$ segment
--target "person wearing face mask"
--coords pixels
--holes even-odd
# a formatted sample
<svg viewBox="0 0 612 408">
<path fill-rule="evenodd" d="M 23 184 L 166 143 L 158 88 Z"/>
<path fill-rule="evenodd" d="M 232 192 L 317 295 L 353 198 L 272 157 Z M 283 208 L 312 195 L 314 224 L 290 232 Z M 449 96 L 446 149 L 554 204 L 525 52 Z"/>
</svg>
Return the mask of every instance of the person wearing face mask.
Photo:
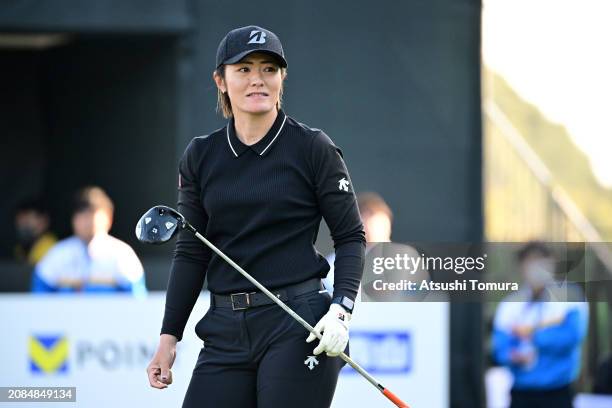
<svg viewBox="0 0 612 408">
<path fill-rule="evenodd" d="M 17 243 L 15 250 L 15 256 L 18 261 L 27 263 L 32 266 L 39 262 L 57 241 L 56 236 L 49 230 L 50 224 L 50 220 L 49 213 L 46 207 L 40 199 L 32 199 L 23 202 L 17 208 L 15 215 L 15 223 Z"/>
<path fill-rule="evenodd" d="M 498 307 L 494 321 L 492 344 L 493 357 L 499 364 L 508 367 L 514 379 L 511 391 L 511 408 L 522 408 L 554 406 L 558 408 L 572 407 L 573 394 L 572 383 L 577 379 L 580 368 L 581 345 L 587 333 L 588 319 L 588 304 L 584 302 L 564 302 L 555 297 L 555 260 L 549 248 L 543 242 L 533 241 L 525 245 L 517 254 L 518 265 L 524 282 L 520 291 L 507 297 Z"/>
</svg>

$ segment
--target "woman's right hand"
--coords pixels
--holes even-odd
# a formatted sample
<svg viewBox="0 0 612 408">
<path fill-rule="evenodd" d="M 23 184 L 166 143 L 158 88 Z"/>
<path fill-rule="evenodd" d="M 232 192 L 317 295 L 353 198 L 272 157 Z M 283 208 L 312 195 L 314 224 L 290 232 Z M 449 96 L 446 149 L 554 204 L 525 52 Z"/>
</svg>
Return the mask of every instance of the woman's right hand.
<svg viewBox="0 0 612 408">
<path fill-rule="evenodd" d="M 157 350 L 147 368 L 147 373 L 150 384 L 153 388 L 163 389 L 168 387 L 172 382 L 172 374 L 171 369 L 176 357 L 176 345 L 178 341 L 176 337 L 168 334 L 162 334 L 160 337 L 160 342 Z"/>
</svg>

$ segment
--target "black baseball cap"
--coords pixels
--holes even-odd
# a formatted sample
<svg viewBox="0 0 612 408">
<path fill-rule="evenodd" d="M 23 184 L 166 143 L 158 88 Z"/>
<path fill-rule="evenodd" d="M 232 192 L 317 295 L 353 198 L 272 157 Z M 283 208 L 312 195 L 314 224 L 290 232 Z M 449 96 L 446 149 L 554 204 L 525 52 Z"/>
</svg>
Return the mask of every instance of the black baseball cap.
<svg viewBox="0 0 612 408">
<path fill-rule="evenodd" d="M 272 32 L 264 28 L 253 25 L 233 29 L 222 39 L 218 47 L 216 58 L 216 68 L 223 64 L 233 64 L 238 62 L 247 55 L 253 52 L 264 52 L 272 54 L 278 61 L 280 66 L 287 67 L 287 63 L 284 56 L 282 45 L 278 37 Z"/>
</svg>

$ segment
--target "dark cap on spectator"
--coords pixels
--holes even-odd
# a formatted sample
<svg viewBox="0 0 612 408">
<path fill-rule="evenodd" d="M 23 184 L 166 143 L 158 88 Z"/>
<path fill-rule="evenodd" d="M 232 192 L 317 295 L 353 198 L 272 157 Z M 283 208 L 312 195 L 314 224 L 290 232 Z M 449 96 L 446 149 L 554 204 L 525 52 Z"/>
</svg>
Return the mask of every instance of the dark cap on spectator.
<svg viewBox="0 0 612 408">
<path fill-rule="evenodd" d="M 287 63 L 284 56 L 282 45 L 279 39 L 273 32 L 258 26 L 250 25 L 232 30 L 222 39 L 218 47 L 216 59 L 216 68 L 223 64 L 233 64 L 238 62 L 250 53 L 259 51 L 271 54 L 277 59 L 281 67 L 287 67 Z"/>
</svg>

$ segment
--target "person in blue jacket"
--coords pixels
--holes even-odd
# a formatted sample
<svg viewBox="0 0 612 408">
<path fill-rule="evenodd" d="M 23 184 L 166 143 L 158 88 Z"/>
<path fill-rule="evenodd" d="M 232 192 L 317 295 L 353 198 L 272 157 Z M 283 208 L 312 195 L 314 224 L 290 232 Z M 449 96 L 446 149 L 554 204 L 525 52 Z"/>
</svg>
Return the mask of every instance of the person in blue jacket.
<svg viewBox="0 0 612 408">
<path fill-rule="evenodd" d="M 32 282 L 32 292 L 37 293 L 75 293 L 79 292 L 100 293 L 126 292 L 138 297 L 146 296 L 146 291 L 143 266 L 132 248 L 126 243 L 110 235 L 109 231 L 112 225 L 114 205 L 109 197 L 100 187 L 90 186 L 82 189 L 76 194 L 72 219 L 74 235 L 59 242 L 51 248 L 35 267 Z"/>
<path fill-rule="evenodd" d="M 556 408 L 572 407 L 573 394 L 572 383 L 578 377 L 580 366 L 581 345 L 586 335 L 588 323 L 588 303 L 582 302 L 556 301 L 554 280 L 555 260 L 549 248 L 541 242 L 533 241 L 524 246 L 517 254 L 519 267 L 526 285 L 518 292 L 509 296 L 499 305 L 495 315 L 492 342 L 494 358 L 500 364 L 509 368 L 514 378 L 511 394 L 511 408 L 522 408 L 554 406 Z M 574 287 L 569 288 L 573 291 L 579 290 Z"/>
</svg>

